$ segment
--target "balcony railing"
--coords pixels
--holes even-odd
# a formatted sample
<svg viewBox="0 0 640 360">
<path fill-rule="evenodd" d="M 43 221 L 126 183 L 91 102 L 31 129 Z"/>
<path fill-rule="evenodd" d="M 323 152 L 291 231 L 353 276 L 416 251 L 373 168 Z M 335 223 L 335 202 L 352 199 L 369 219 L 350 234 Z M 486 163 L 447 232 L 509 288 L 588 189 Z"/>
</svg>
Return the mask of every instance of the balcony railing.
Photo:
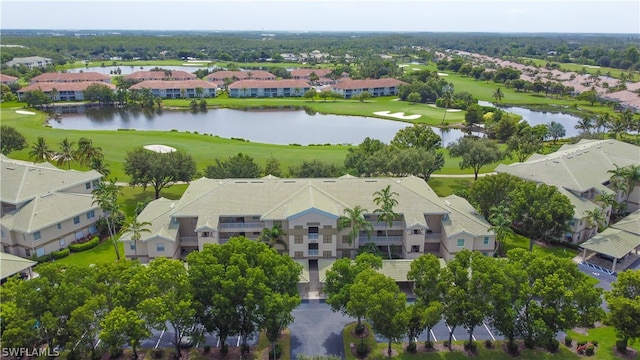
<svg viewBox="0 0 640 360">
<path fill-rule="evenodd" d="M 311 242 L 316 242 L 319 238 L 319 234 L 317 233 L 309 233 L 308 236 L 308 240 Z"/>
<path fill-rule="evenodd" d="M 387 229 L 394 228 L 404 227 L 404 222 L 402 221 L 393 221 L 393 223 L 391 227 L 390 227 L 384 223 L 386 222 L 371 221 L 372 225 L 373 225 L 374 229 L 385 229 L 385 225 L 386 227 Z"/>
<path fill-rule="evenodd" d="M 247 222 L 243 223 L 219 223 L 219 228 L 222 229 L 243 229 L 254 228 L 263 229 L 264 227 L 264 223 L 260 222 Z"/>
<path fill-rule="evenodd" d="M 198 244 L 198 238 L 196 237 L 180 237 L 180 241 L 181 243 L 190 244 Z"/>
<path fill-rule="evenodd" d="M 308 250 L 308 256 L 318 256 L 319 254 L 319 250 Z"/>
<path fill-rule="evenodd" d="M 440 240 L 441 238 L 441 233 L 429 233 L 425 234 L 425 240 Z"/>
<path fill-rule="evenodd" d="M 361 245 L 370 241 L 377 244 L 401 244 L 403 240 L 403 236 L 388 236 L 390 237 L 382 236 L 373 236 L 369 238 L 366 236 L 361 236 L 359 239 Z"/>
</svg>

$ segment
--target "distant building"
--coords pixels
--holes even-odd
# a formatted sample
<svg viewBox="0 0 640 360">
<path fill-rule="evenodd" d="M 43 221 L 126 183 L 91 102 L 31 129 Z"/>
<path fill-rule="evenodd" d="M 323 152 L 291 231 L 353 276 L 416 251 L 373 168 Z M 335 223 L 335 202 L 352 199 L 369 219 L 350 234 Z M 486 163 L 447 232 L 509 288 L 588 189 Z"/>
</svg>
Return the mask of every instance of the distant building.
<svg viewBox="0 0 640 360">
<path fill-rule="evenodd" d="M 268 72 L 259 70 L 233 71 L 226 70 L 222 70 L 210 74 L 206 77 L 207 81 L 219 83 L 224 83 L 225 79 L 230 79 L 231 81 L 246 80 L 276 80 L 276 76 Z"/>
<path fill-rule="evenodd" d="M 4 85 L 9 85 L 17 82 L 18 78 L 16 77 L 11 76 L 3 74 L 0 74 L 0 83 Z"/>
<path fill-rule="evenodd" d="M 6 65 L 11 67 L 16 66 L 24 65 L 26 67 L 30 69 L 38 68 L 42 68 L 53 64 L 52 59 L 38 56 L 31 56 L 33 57 L 15 58 L 7 62 Z"/>
<path fill-rule="evenodd" d="M 98 186 L 102 175 L 94 170 L 84 172 L 72 170 L 62 170 L 48 163 L 34 163 L 10 159 L 0 154 L 0 162 L 2 177 L 0 185 L 1 218 L 0 219 L 2 252 L 24 257 L 41 256 L 66 248 L 72 242 L 90 237 L 97 233 L 96 221 L 105 214 L 93 201 L 92 192 Z"/>
<path fill-rule="evenodd" d="M 154 80 L 145 81 L 132 85 L 129 89 L 133 91 L 140 90 L 145 88 L 150 89 L 154 96 L 156 97 L 172 99 L 177 98 L 201 98 L 199 97 L 210 98 L 216 96 L 216 87 L 215 85 L 203 80 L 174 80 L 172 81 Z"/>
<path fill-rule="evenodd" d="M 137 71 L 127 75 L 123 77 L 128 80 L 143 81 L 157 80 L 170 81 L 175 81 L 194 80 L 198 79 L 196 75 L 185 71 L 171 70 L 163 71 L 159 70 L 157 71 Z"/>
<path fill-rule="evenodd" d="M 43 73 L 39 75 L 34 77 L 30 80 L 30 84 L 46 82 L 66 83 L 71 82 L 78 82 L 89 81 L 98 82 L 111 83 L 111 79 L 109 75 L 102 74 L 95 72 L 67 73 L 52 72 L 47 73 Z"/>
<path fill-rule="evenodd" d="M 305 92 L 311 89 L 310 85 L 304 81 L 287 79 L 283 80 L 241 80 L 235 82 L 228 86 L 229 93 L 229 97 L 239 98 L 240 97 L 299 97 L 303 96 Z"/>
<path fill-rule="evenodd" d="M 47 82 L 35 83 L 22 88 L 17 91 L 18 98 L 21 102 L 24 97 L 25 93 L 38 90 L 42 91 L 51 97 L 53 101 L 84 101 L 84 92 L 90 85 L 98 84 L 110 88 L 114 93 L 116 89 L 115 85 L 109 83 L 90 81 L 84 81 L 82 82 Z"/>
<path fill-rule="evenodd" d="M 340 178 L 300 179 L 267 177 L 259 179 L 211 179 L 203 178 L 193 181 L 180 200 L 159 199 L 151 202 L 139 216 L 139 220 L 151 222 L 150 231 L 134 244 L 127 235 L 120 238 L 125 244 L 125 255 L 129 258 L 138 257 L 143 263 L 159 257 L 182 258 L 190 252 L 203 248 L 204 244 L 225 244 L 231 237 L 242 236 L 256 240 L 263 229 L 278 226 L 285 232 L 284 239 L 288 244 L 286 252 L 294 259 L 319 259 L 354 258 L 359 248 L 371 242 L 385 254 L 391 253 L 396 258 L 414 259 L 425 253 L 435 254 L 447 260 L 463 249 L 476 250 L 492 257 L 495 247 L 495 234 L 489 230 L 490 225 L 465 199 L 455 196 L 440 199 L 423 180 L 416 177 L 396 178 L 358 178 L 346 175 Z M 356 205 L 369 210 L 364 216 L 374 229 L 370 235 L 362 230 L 356 239 L 349 239 L 349 229 L 338 229 L 338 219 L 345 214 L 345 208 L 353 209 Z M 386 226 L 373 211 L 377 206 L 373 201 L 373 193 L 389 186 L 397 195 L 397 205 L 394 210 L 398 215 L 391 226 Z"/>
<path fill-rule="evenodd" d="M 380 79 L 366 79 L 356 80 L 348 79 L 342 80 L 331 86 L 331 91 L 338 93 L 347 99 L 357 96 L 366 91 L 373 97 L 382 96 L 398 95 L 398 90 L 400 85 L 406 84 L 405 82 L 392 78 L 382 78 Z"/>
</svg>

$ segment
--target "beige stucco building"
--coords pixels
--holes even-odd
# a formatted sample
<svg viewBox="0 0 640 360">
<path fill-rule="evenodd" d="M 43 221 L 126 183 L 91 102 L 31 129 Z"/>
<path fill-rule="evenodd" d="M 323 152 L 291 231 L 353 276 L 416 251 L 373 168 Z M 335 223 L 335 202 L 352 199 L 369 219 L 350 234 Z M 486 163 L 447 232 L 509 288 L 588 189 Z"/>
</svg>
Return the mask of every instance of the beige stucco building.
<svg viewBox="0 0 640 360">
<path fill-rule="evenodd" d="M 425 253 L 431 253 L 448 260 L 462 249 L 477 250 L 489 256 L 494 255 L 495 235 L 489 229 L 489 223 L 479 215 L 467 201 L 455 196 L 440 199 L 422 179 L 416 177 L 394 178 L 357 178 L 347 175 L 339 178 L 309 179 L 282 179 L 270 176 L 259 179 L 200 179 L 192 182 L 180 200 L 159 199 L 150 203 L 139 216 L 139 221 L 151 222 L 150 232 L 142 234 L 142 239 L 134 243 L 127 235 L 122 237 L 127 258 L 137 258 L 144 262 L 163 256 L 180 259 L 191 251 L 200 250 L 206 243 L 223 244 L 236 235 L 256 240 L 264 229 L 279 225 L 284 231 L 288 249 L 278 248 L 295 259 L 333 259 L 345 257 L 354 258 L 362 245 L 372 241 L 385 255 L 391 253 L 394 258 L 414 259 Z M 338 230 L 338 219 L 355 206 L 366 208 L 365 219 L 372 224 L 373 230 L 370 236 L 363 230 L 355 241 L 349 242 L 349 229 Z M 385 224 L 377 221 L 373 193 L 389 186 L 399 204 L 393 209 L 399 216 L 385 232 Z"/>
</svg>

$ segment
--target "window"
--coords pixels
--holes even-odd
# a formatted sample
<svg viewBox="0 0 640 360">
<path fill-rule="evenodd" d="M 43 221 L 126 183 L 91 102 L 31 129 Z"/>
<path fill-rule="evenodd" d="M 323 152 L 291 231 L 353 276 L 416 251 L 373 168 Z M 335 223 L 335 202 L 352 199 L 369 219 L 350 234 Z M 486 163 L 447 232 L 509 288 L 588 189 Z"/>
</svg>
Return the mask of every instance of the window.
<svg viewBox="0 0 640 360">
<path fill-rule="evenodd" d="M 411 252 L 416 253 L 416 252 L 420 252 L 420 246 L 418 245 L 412 245 L 411 248 Z"/>
<path fill-rule="evenodd" d="M 464 247 L 465 243 L 465 240 L 463 239 L 458 239 L 457 242 L 457 246 L 460 247 Z"/>
<path fill-rule="evenodd" d="M 31 257 L 31 250 L 29 249 L 25 249 L 25 256 L 27 257 Z"/>
<path fill-rule="evenodd" d="M 488 245 L 489 243 L 489 237 L 484 237 L 483 241 L 483 245 Z"/>
<path fill-rule="evenodd" d="M 295 251 L 294 254 L 294 258 L 302 258 L 303 256 L 303 251 Z"/>
<path fill-rule="evenodd" d="M 130 250 L 136 250 L 136 246 L 135 241 L 131 241 L 130 244 Z"/>
<path fill-rule="evenodd" d="M 301 235 L 294 235 L 294 243 L 297 244 L 302 244 L 303 242 L 303 236 Z"/>
<path fill-rule="evenodd" d="M 37 241 L 41 239 L 41 235 L 40 231 L 38 231 L 33 234 L 33 237 L 36 242 Z"/>
<path fill-rule="evenodd" d="M 36 256 L 39 257 L 44 256 L 45 254 L 45 248 L 43 247 L 41 247 L 36 249 Z"/>
<path fill-rule="evenodd" d="M 4 230 L 0 230 L 0 234 L 3 239 L 5 237 L 5 233 Z"/>
<path fill-rule="evenodd" d="M 95 213 L 94 210 L 90 210 L 92 211 L 87 212 L 86 217 L 87 215 L 87 219 L 90 219 L 95 217 Z"/>
<path fill-rule="evenodd" d="M 82 239 L 84 238 L 84 234 L 83 231 L 77 231 L 75 234 L 75 239 L 78 240 Z"/>
<path fill-rule="evenodd" d="M 160 243 L 159 242 L 156 246 L 156 250 L 159 252 L 164 252 L 165 248 L 164 249 L 164 244 Z"/>
<path fill-rule="evenodd" d="M 331 258 L 332 256 L 332 251 L 323 251 L 323 256 L 321 257 L 326 258 Z"/>
<path fill-rule="evenodd" d="M 59 245 L 60 247 L 64 247 L 65 245 L 65 240 L 64 238 L 60 238 L 59 241 Z"/>
<path fill-rule="evenodd" d="M 330 235 L 323 235 L 323 243 L 332 243 L 332 236 Z"/>
<path fill-rule="evenodd" d="M 98 232 L 97 228 L 98 227 L 94 225 L 94 226 L 89 227 L 88 230 L 89 234 L 93 235 L 94 234 Z"/>
<path fill-rule="evenodd" d="M 91 184 L 92 183 L 88 182 L 85 184 L 85 188 L 87 189 L 91 189 Z"/>
<path fill-rule="evenodd" d="M 343 245 L 345 243 L 349 243 L 349 236 L 347 235 L 343 235 L 342 237 L 342 241 Z"/>
<path fill-rule="evenodd" d="M 62 227 L 61 223 L 58 223 L 57 225 L 57 229 L 60 230 L 62 229 Z"/>
<path fill-rule="evenodd" d="M 75 224 L 79 224 L 80 222 L 80 218 L 79 216 L 75 216 L 73 219 L 73 223 Z"/>
</svg>

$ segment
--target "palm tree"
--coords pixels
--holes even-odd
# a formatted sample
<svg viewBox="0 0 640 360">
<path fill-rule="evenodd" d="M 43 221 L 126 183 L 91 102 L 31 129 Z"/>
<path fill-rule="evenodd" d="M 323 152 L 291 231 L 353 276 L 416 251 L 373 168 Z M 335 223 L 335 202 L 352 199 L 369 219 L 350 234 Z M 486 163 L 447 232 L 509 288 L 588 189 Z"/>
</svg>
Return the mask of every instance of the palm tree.
<svg viewBox="0 0 640 360">
<path fill-rule="evenodd" d="M 108 177 L 110 174 L 110 170 L 108 166 L 104 161 L 102 158 L 93 158 L 90 164 L 89 165 L 91 169 L 95 170 L 101 174 L 105 177 Z"/>
<path fill-rule="evenodd" d="M 275 248 L 278 244 L 283 246 L 286 251 L 288 248 L 288 243 L 281 238 L 285 235 L 285 233 L 278 224 L 274 224 L 272 228 L 267 228 L 263 229 L 258 239 L 258 240 L 263 242 L 268 245 L 269 248 Z"/>
<path fill-rule="evenodd" d="M 602 231 L 604 227 L 605 222 L 604 213 L 601 208 L 595 207 L 592 211 L 585 211 L 586 216 L 585 217 L 590 229 L 596 227 L 598 231 Z"/>
<path fill-rule="evenodd" d="M 445 108 L 442 121 L 442 124 L 444 124 L 445 119 L 447 112 L 448 107 L 450 104 L 452 100 L 453 92 L 453 87 L 450 85 L 445 85 L 443 88 L 443 93 L 441 97 L 442 100 Z"/>
<path fill-rule="evenodd" d="M 610 121 L 611 114 L 607 113 L 602 113 L 596 118 L 595 122 L 595 126 L 599 133 L 602 132 L 603 136 L 603 140 L 604 138 L 604 133 L 603 129 L 606 130 Z"/>
<path fill-rule="evenodd" d="M 514 232 L 511 227 L 512 221 L 509 215 L 509 208 L 502 204 L 491 207 L 490 212 L 489 221 L 492 225 L 487 229 L 494 231 L 496 235 L 496 252 L 499 256 L 503 255 L 505 239 L 507 235 L 515 233 Z"/>
<path fill-rule="evenodd" d="M 495 102 L 500 103 L 501 101 L 504 97 L 504 93 L 502 92 L 500 87 L 499 87 L 493 92 L 492 97 L 497 101 Z"/>
<path fill-rule="evenodd" d="M 99 159 L 103 160 L 104 156 L 102 152 L 102 148 L 94 146 L 91 139 L 82 137 L 78 140 L 77 158 L 76 160 L 83 166 L 88 166 L 93 163 L 93 159 Z"/>
<path fill-rule="evenodd" d="M 72 147 L 76 144 L 73 142 L 68 140 L 68 138 L 64 138 L 60 143 L 60 152 L 56 153 L 55 158 L 57 161 L 57 165 L 60 166 L 64 165 L 66 162 L 68 165 L 68 169 L 70 169 L 71 162 L 76 159 L 76 152 Z"/>
<path fill-rule="evenodd" d="M 561 138 L 565 136 L 566 132 L 566 131 L 563 125 L 554 121 L 552 121 L 546 126 L 548 127 L 547 136 L 552 138 L 554 144 L 556 144 L 558 138 Z"/>
<path fill-rule="evenodd" d="M 37 141 L 32 145 L 32 149 L 29 153 L 30 157 L 36 162 L 51 161 L 54 156 L 54 152 L 50 150 L 48 145 L 43 137 L 38 137 Z"/>
<path fill-rule="evenodd" d="M 380 207 L 373 212 L 378 215 L 377 222 L 383 221 L 385 225 L 385 235 L 387 242 L 389 259 L 392 259 L 388 235 L 388 227 L 393 226 L 393 222 L 398 215 L 393 210 L 394 206 L 398 205 L 398 201 L 393 197 L 399 195 L 398 193 L 391 191 L 391 186 L 389 185 L 385 188 L 373 193 L 374 199 L 374 203 Z"/>
<path fill-rule="evenodd" d="M 586 117 L 586 118 L 579 120 L 574 127 L 576 129 L 581 130 L 581 133 L 588 133 L 593 126 L 593 119 Z"/>
<path fill-rule="evenodd" d="M 92 192 L 93 198 L 93 204 L 98 204 L 106 214 L 105 217 L 109 234 L 115 250 L 117 260 L 120 260 L 120 256 L 117 241 L 116 243 L 115 234 L 116 230 L 115 217 L 120 211 L 120 205 L 117 201 L 118 195 L 121 194 L 121 189 L 116 184 L 115 180 L 111 180 L 108 182 L 101 181 L 98 187 Z"/>
<path fill-rule="evenodd" d="M 609 170 L 608 173 L 612 174 L 611 178 L 611 182 L 614 188 L 623 192 L 626 196 L 625 203 L 628 209 L 630 195 L 633 191 L 636 185 L 640 184 L 640 165 L 631 165 L 624 167 L 619 167 L 615 164 L 613 165 L 617 168 L 614 170 Z"/>
<path fill-rule="evenodd" d="M 364 214 L 369 212 L 365 209 L 359 206 L 355 206 L 353 209 L 347 208 L 344 209 L 344 216 L 341 216 L 338 220 L 338 230 L 341 231 L 345 229 L 349 228 L 350 230 L 348 237 L 349 245 L 353 244 L 355 240 L 357 240 L 359 236 L 360 231 L 363 230 L 367 231 L 368 237 L 369 238 L 373 229 L 373 225 L 365 219 Z"/>
<path fill-rule="evenodd" d="M 139 222 L 136 214 L 135 216 L 127 218 L 123 224 L 121 231 L 121 237 L 129 237 L 134 245 L 134 259 L 137 259 L 137 243 L 141 238 L 143 233 L 149 233 L 152 231 L 147 227 L 153 225 L 149 222 Z"/>
<path fill-rule="evenodd" d="M 624 206 L 617 202 L 615 193 L 602 193 L 597 195 L 595 199 L 603 208 L 611 207 L 610 217 L 609 222 L 612 218 L 616 218 L 621 211 Z"/>
</svg>

